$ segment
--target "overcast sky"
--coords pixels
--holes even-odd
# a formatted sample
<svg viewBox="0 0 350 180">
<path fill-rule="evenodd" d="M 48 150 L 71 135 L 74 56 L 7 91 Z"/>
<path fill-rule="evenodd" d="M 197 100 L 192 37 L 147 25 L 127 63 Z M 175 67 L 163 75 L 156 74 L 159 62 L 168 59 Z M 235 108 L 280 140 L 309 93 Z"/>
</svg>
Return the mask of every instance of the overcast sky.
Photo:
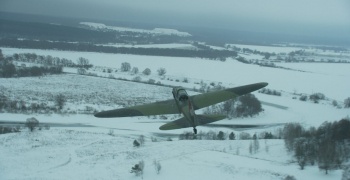
<svg viewBox="0 0 350 180">
<path fill-rule="evenodd" d="M 81 17 L 122 21 L 145 22 L 161 24 L 186 25 L 220 28 L 225 28 L 239 30 L 246 30 L 262 32 L 276 32 L 294 34 L 308 34 L 319 35 L 330 34 L 350 37 L 350 0 L 0 0 L 0 11 L 29 13 L 58 16 L 73 17 Z"/>
</svg>

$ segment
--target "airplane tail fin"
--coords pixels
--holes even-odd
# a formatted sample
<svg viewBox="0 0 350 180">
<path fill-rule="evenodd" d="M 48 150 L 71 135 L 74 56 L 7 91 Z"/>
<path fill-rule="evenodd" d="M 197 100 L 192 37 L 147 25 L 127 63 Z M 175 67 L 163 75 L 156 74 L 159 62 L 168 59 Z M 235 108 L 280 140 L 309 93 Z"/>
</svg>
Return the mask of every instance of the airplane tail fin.
<svg viewBox="0 0 350 180">
<path fill-rule="evenodd" d="M 218 121 L 226 118 L 226 116 L 224 115 L 215 114 L 213 115 L 198 115 L 196 116 L 198 121 L 198 125 L 202 125 Z"/>
</svg>

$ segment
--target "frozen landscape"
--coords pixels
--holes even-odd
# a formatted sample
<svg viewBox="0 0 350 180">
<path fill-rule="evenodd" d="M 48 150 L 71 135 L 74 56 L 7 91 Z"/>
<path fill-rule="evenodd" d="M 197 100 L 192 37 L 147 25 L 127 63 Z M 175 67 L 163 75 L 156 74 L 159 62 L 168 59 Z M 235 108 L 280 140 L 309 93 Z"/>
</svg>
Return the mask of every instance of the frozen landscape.
<svg viewBox="0 0 350 180">
<path fill-rule="evenodd" d="M 27 118 L 34 117 L 44 124 L 49 124 L 51 129 L 31 132 L 24 128 L 18 133 L 0 134 L 0 179 L 173 179 L 285 179 L 290 176 L 300 179 L 341 179 L 343 170 L 333 170 L 326 175 L 316 166 L 307 166 L 302 171 L 293 158 L 293 154 L 286 151 L 284 141 L 280 139 L 259 139 L 260 148 L 254 153 L 249 153 L 249 146 L 252 140 L 240 140 L 237 136 L 243 131 L 252 135 L 267 132 L 277 133 L 286 123 L 297 122 L 307 128 L 313 126 L 317 127 L 326 121 L 336 121 L 350 116 L 350 109 L 342 107 L 344 100 L 350 96 L 349 91 L 350 63 L 319 63 L 301 62 L 297 63 L 275 62 L 282 69 L 242 63 L 230 57 L 223 61 L 190 58 L 134 55 L 68 51 L 1 48 L 4 56 L 16 53 L 32 53 L 76 60 L 80 57 L 87 58 L 94 67 L 89 69 L 90 76 L 77 74 L 77 68 L 63 68 L 64 74 L 39 77 L 9 78 L 0 78 L 0 92 L 10 98 L 29 103 L 44 103 L 54 107 L 54 95 L 65 94 L 67 101 L 60 114 L 50 111 L 23 114 L 17 113 L 1 112 L 0 120 L 15 123 L 23 123 Z M 257 82 L 269 82 L 268 88 L 280 92 L 282 96 L 274 96 L 256 92 L 252 93 L 262 102 L 264 111 L 255 117 L 227 119 L 214 123 L 222 126 L 199 126 L 198 131 L 206 132 L 210 131 L 236 134 L 236 140 L 178 140 L 179 135 L 185 131 L 192 132 L 192 128 L 167 131 L 157 129 L 162 125 L 173 120 L 178 119 L 179 115 L 125 118 L 98 119 L 93 116 L 94 112 L 171 99 L 171 86 L 182 86 L 188 89 L 189 95 L 198 94 L 190 89 L 198 89 L 204 84 L 219 84 L 227 88 L 244 85 Z M 288 53 L 301 49 L 294 47 L 260 47 L 234 44 L 230 46 L 253 49 L 260 48 L 259 51 L 281 53 Z M 318 103 L 298 100 L 303 95 L 310 95 L 314 93 L 322 93 L 327 97 Z M 142 160 L 146 163 L 142 178 L 130 173 L 131 167 Z M 139 69 L 138 73 L 121 72 L 120 67 L 124 61 Z M 264 56 L 240 52 L 238 55 L 250 60 L 263 60 Z M 145 137 L 145 144 L 140 147 L 133 147 L 133 141 L 141 136 Z M 166 44 L 165 47 L 191 47 L 191 45 L 182 44 L 172 45 Z M 162 165 L 159 175 L 155 169 L 154 160 Z M 166 68 L 166 74 L 162 76 L 157 75 L 158 68 Z M 253 125 L 256 127 L 236 128 L 227 125 Z M 141 72 L 148 67 L 153 72 L 148 76 Z M 349 52 L 342 54 L 342 58 L 349 61 Z M 156 84 L 147 84 L 151 78 Z M 163 45 L 153 45 L 159 48 Z M 335 101 L 339 106 L 333 106 Z M 16 62 L 19 66 L 23 62 Z M 34 65 L 27 62 L 27 66 Z"/>
</svg>

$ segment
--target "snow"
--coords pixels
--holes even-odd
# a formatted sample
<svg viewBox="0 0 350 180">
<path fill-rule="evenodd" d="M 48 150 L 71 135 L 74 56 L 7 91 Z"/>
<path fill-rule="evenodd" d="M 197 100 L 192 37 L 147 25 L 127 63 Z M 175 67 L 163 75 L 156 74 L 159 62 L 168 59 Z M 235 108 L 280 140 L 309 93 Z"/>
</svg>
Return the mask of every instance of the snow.
<svg viewBox="0 0 350 180">
<path fill-rule="evenodd" d="M 155 75 L 158 68 L 164 67 L 167 71 L 167 77 L 174 77 L 180 79 L 189 78 L 196 82 L 200 82 L 201 80 L 217 82 L 221 82 L 226 86 L 236 86 L 259 82 L 269 82 L 269 89 L 282 90 L 288 92 L 293 92 L 309 94 L 320 92 L 326 95 L 328 98 L 342 101 L 349 96 L 350 83 L 347 83 L 350 76 L 350 71 L 345 70 L 350 68 L 350 64 L 317 64 L 315 70 L 312 70 L 311 64 L 308 69 L 305 69 L 305 63 L 298 63 L 293 65 L 293 69 L 311 70 L 307 72 L 303 72 L 265 67 L 259 67 L 256 65 L 244 64 L 228 58 L 226 62 L 198 59 L 200 58 L 184 58 L 172 57 L 150 56 L 115 54 L 111 54 L 88 52 L 77 52 L 65 51 L 43 50 L 20 49 L 8 48 L 2 48 L 4 55 L 22 52 L 35 52 L 39 55 L 51 55 L 55 57 L 65 58 L 74 60 L 83 57 L 89 59 L 90 63 L 96 66 L 101 66 L 113 68 L 120 68 L 121 62 L 129 62 L 132 67 L 138 67 L 141 72 L 146 68 L 150 68 Z M 338 67 L 340 70 L 333 70 Z"/>
<path fill-rule="evenodd" d="M 211 179 L 215 178 L 226 179 L 282 179 L 288 175 L 294 176 L 298 179 L 329 179 L 340 178 L 341 170 L 332 171 L 326 176 L 315 167 L 308 167 L 302 172 L 295 163 L 289 163 L 291 156 L 282 150 L 284 146 L 283 140 L 259 140 L 260 150 L 255 154 L 249 154 L 249 140 L 217 141 L 202 140 L 198 141 L 169 141 L 150 142 L 147 138 L 145 146 L 138 148 L 132 147 L 132 140 L 137 137 L 132 134 L 124 135 L 117 134 L 112 136 L 99 132 L 91 132 L 80 130 L 70 130 L 55 128 L 51 128 L 51 130 L 39 131 L 33 133 L 27 132 L 12 134 L 7 134 L 0 136 L 1 149 L 0 160 L 6 162 L 6 166 L 2 167 L 2 176 L 6 179 L 135 179 L 134 175 L 130 174 L 131 167 L 143 159 L 146 165 L 143 179 Z M 152 164 L 153 160 L 160 161 L 162 168 L 158 176 L 155 171 Z"/>
<path fill-rule="evenodd" d="M 0 135 L 0 179 L 140 179 L 130 173 L 131 167 L 143 159 L 146 165 L 143 179 L 282 179 L 289 175 L 299 179 L 340 179 L 342 171 L 336 170 L 327 175 L 320 171 L 317 166 L 306 166 L 306 170 L 300 170 L 290 154 L 285 151 L 283 140 L 259 140 L 260 148 L 256 154 L 249 154 L 250 140 L 219 141 L 201 140 L 186 141 L 177 139 L 177 135 L 192 128 L 167 131 L 162 131 L 157 128 L 165 123 L 177 119 L 179 115 L 169 115 L 167 120 L 162 120 L 157 117 L 147 117 L 98 119 L 90 114 L 71 114 L 67 115 L 51 114 L 23 114 L 1 113 L 0 121 L 22 122 L 31 117 L 35 117 L 42 123 L 55 123 L 50 130 L 35 131 L 31 133 L 24 129 L 19 133 L 15 133 Z M 236 136 L 242 131 L 250 133 L 274 132 L 288 122 L 298 122 L 307 127 L 320 125 L 325 121 L 335 121 L 350 115 L 349 109 L 339 109 L 331 105 L 332 98 L 340 102 L 349 96 L 350 83 L 346 83 L 350 77 L 349 64 L 281 63 L 277 65 L 307 72 L 264 67 L 244 64 L 229 58 L 226 62 L 189 58 L 162 57 L 65 51 L 1 48 L 5 56 L 15 53 L 33 53 L 75 60 L 81 57 L 87 58 L 95 67 L 88 71 L 107 77 L 111 73 L 103 73 L 100 69 L 107 68 L 119 69 L 122 62 L 129 62 L 132 67 L 138 67 L 141 72 L 146 68 L 152 69 L 152 75 L 147 76 L 136 74 L 144 80 L 151 78 L 164 84 L 179 85 L 191 88 L 201 81 L 208 83 L 221 81 L 225 88 L 259 82 L 269 82 L 268 88 L 282 91 L 281 97 L 255 93 L 259 100 L 277 105 L 277 106 L 263 105 L 264 112 L 255 117 L 220 121 L 215 124 L 262 125 L 257 128 L 236 129 L 202 126 L 197 129 L 204 132 L 212 131 L 235 132 Z M 0 91 L 26 101 L 48 101 L 56 94 L 65 92 L 71 101 L 65 106 L 71 110 L 82 110 L 86 105 L 101 110 L 112 109 L 136 103 L 140 104 L 168 99 L 172 98 L 171 88 L 110 79 L 72 74 L 64 75 L 52 75 L 39 78 L 35 77 L 0 79 Z M 324 93 L 328 99 L 316 104 L 310 101 L 304 102 L 298 100 L 298 94 L 310 94 L 317 92 Z M 146 141 L 144 147 L 134 148 L 131 143 L 141 135 L 145 135 Z M 113 72 L 113 76 L 130 79 L 136 76 L 129 73 Z M 162 169 L 157 176 L 152 163 L 156 159 L 162 164 Z M 167 71 L 165 77 L 156 76 L 156 70 L 163 66 Z M 170 81 L 171 80 L 187 78 L 189 83 Z M 67 68 L 63 71 L 74 73 L 74 69 Z M 156 137 L 159 141 L 151 142 L 151 137 Z M 170 136 L 174 141 L 164 141 Z M 107 134 L 113 129 L 113 135 Z M 36 99 L 29 99 L 36 94 Z"/>
<path fill-rule="evenodd" d="M 127 31 L 141 33 L 160 34 L 165 35 L 169 35 L 185 36 L 190 36 L 192 35 L 186 32 L 182 32 L 175 29 L 160 28 L 156 28 L 152 30 L 139 29 L 122 27 L 110 26 L 100 23 L 86 22 L 81 22 L 80 24 L 88 26 L 94 28 L 98 30 L 104 30 L 123 31 Z"/>
<path fill-rule="evenodd" d="M 277 53 L 275 54 L 282 53 L 289 53 L 293 51 L 303 50 L 301 49 L 303 48 L 293 47 L 275 46 L 268 46 L 250 45 L 232 44 L 226 44 L 229 45 L 232 47 L 234 46 L 241 49 L 246 48 L 250 49 L 254 51 L 255 50 L 262 52 Z"/>
</svg>

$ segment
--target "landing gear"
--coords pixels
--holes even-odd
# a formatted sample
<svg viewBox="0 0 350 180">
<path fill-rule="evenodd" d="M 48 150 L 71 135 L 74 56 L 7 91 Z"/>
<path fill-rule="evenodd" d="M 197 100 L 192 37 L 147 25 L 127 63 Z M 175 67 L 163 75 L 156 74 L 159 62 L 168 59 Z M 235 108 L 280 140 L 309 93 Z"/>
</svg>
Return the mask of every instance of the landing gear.
<svg viewBox="0 0 350 180">
<path fill-rule="evenodd" d="M 197 130 L 196 127 L 193 127 L 194 134 L 197 134 Z"/>
</svg>

